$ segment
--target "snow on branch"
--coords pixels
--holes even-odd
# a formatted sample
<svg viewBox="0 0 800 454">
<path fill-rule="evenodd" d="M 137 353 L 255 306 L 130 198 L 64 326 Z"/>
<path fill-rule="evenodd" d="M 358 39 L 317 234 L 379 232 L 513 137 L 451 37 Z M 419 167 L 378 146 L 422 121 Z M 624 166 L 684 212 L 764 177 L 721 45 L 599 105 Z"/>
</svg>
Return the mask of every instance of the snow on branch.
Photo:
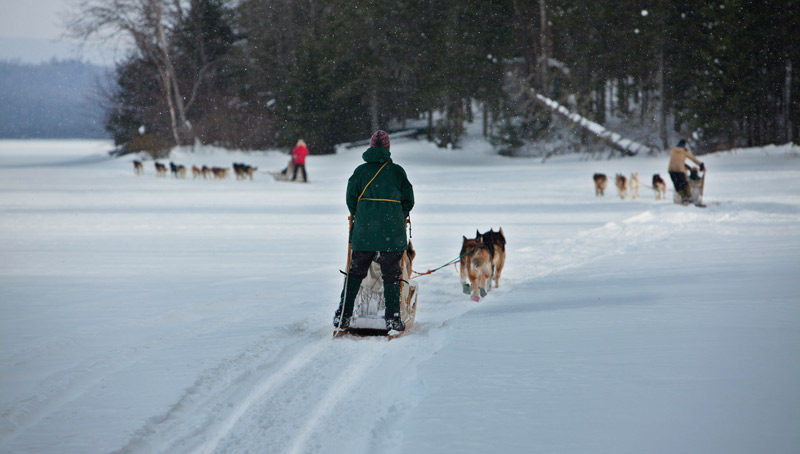
<svg viewBox="0 0 800 454">
<path fill-rule="evenodd" d="M 657 150 L 651 147 L 623 137 L 619 134 L 609 130 L 603 126 L 584 117 L 576 113 L 571 112 L 565 107 L 553 100 L 539 94 L 535 94 L 536 98 L 552 110 L 561 114 L 573 122 L 589 131 L 610 144 L 614 148 L 619 150 L 628 155 L 636 155 L 640 152 L 646 152 L 655 153 Z"/>
</svg>

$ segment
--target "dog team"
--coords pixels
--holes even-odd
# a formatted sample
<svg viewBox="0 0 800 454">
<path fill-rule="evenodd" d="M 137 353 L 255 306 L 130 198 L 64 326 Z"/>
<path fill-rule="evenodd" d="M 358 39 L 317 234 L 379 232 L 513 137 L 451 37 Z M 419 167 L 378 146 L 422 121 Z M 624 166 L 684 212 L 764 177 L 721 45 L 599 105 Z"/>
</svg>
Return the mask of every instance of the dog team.
<svg viewBox="0 0 800 454">
<path fill-rule="evenodd" d="M 617 189 L 619 197 L 624 200 L 630 192 L 631 200 L 636 200 L 640 194 L 640 180 L 637 172 L 633 172 L 629 178 L 622 174 L 618 173 L 615 176 L 615 185 Z M 666 200 L 666 183 L 659 174 L 654 174 L 652 178 L 652 188 L 656 200 Z M 602 173 L 594 173 L 593 178 L 595 189 L 595 195 L 598 197 L 604 197 L 607 186 L 608 180 L 606 175 Z"/>
<path fill-rule="evenodd" d="M 193 165 L 191 169 L 193 178 L 214 179 L 227 179 L 230 174 L 230 168 L 214 167 L 208 167 L 204 165 L 200 167 Z M 237 180 L 243 180 L 248 179 L 252 181 L 257 168 L 243 163 L 233 163 L 233 169 Z M 187 170 L 185 166 L 169 162 L 169 170 L 175 178 L 186 179 Z M 166 165 L 158 162 L 154 162 L 154 166 L 157 177 L 166 177 L 168 172 Z M 134 175 L 144 175 L 144 167 L 142 161 L 133 160 Z"/>
</svg>

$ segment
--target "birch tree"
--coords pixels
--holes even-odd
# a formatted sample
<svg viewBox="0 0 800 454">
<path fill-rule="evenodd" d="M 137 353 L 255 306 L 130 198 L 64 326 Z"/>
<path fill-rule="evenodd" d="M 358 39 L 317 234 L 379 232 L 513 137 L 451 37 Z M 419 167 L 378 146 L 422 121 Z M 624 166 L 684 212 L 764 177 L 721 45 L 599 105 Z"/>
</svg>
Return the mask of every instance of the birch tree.
<svg viewBox="0 0 800 454">
<path fill-rule="evenodd" d="M 158 83 L 169 111 L 173 140 L 177 146 L 193 139 L 191 125 L 187 119 L 184 101 L 167 38 L 168 19 L 177 20 L 182 13 L 180 0 L 169 1 L 165 0 L 76 0 L 74 14 L 67 18 L 66 24 L 69 36 L 87 41 L 92 38 L 109 39 L 118 39 L 125 35 L 132 40 L 137 51 L 145 58 L 151 61 L 157 69 Z"/>
</svg>

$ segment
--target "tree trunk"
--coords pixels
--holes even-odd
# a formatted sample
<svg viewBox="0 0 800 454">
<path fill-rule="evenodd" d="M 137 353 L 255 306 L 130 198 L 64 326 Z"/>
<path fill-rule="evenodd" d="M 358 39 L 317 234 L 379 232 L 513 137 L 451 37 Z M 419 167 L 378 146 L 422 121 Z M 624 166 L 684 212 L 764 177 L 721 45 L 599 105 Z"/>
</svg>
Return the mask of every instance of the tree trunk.
<svg viewBox="0 0 800 454">
<path fill-rule="evenodd" d="M 370 93 L 370 109 L 371 129 L 373 132 L 379 129 L 378 103 L 377 85 L 373 82 Z"/>
<path fill-rule="evenodd" d="M 171 58 L 164 28 L 163 19 L 163 6 L 159 0 L 151 0 L 156 17 L 157 37 L 164 64 L 167 79 L 165 82 L 170 85 L 175 108 L 179 122 L 178 129 L 179 133 L 176 145 L 182 145 L 183 132 L 187 131 L 187 137 L 193 142 L 191 126 L 187 119 L 184 106 L 184 101 L 181 94 L 177 77 Z"/>
<path fill-rule="evenodd" d="M 483 117 L 482 122 L 483 136 L 488 138 L 489 112 L 488 105 L 485 103 L 483 103 Z"/>
<path fill-rule="evenodd" d="M 669 144 L 668 140 L 667 113 L 665 107 L 665 96 L 664 73 L 664 64 L 663 47 L 659 53 L 659 61 L 657 80 L 659 94 L 658 105 L 660 120 L 660 134 L 662 141 L 662 145 L 665 150 L 668 149 Z"/>
<path fill-rule="evenodd" d="M 434 137 L 433 130 L 434 127 L 433 122 L 433 112 L 432 110 L 428 110 L 428 117 L 427 140 L 429 141 L 433 141 L 433 135 Z"/>
<path fill-rule="evenodd" d="M 542 91 L 546 96 L 550 97 L 551 95 L 547 85 L 547 70 L 549 62 L 549 55 L 547 47 L 547 20 L 545 0 L 539 0 L 540 10 L 540 36 L 541 54 L 540 69 L 541 87 Z"/>
<path fill-rule="evenodd" d="M 787 60 L 785 68 L 785 78 L 784 101 L 784 112 L 783 112 L 785 132 L 785 139 L 787 143 L 791 143 L 793 139 L 792 134 L 793 130 L 792 126 L 791 111 L 791 94 L 792 72 L 792 64 L 791 60 Z"/>
</svg>

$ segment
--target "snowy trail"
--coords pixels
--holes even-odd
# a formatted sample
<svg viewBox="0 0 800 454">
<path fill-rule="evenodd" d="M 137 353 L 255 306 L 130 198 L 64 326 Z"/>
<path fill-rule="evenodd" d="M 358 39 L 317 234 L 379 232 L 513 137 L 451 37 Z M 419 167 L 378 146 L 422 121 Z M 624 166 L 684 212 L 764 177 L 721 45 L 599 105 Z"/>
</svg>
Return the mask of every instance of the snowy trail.
<svg viewBox="0 0 800 454">
<path fill-rule="evenodd" d="M 313 158 L 310 185 L 288 185 L 257 177 L 254 182 L 182 180 L 132 176 L 129 161 L 86 157 L 87 150 L 5 153 L 0 178 L 0 293 L 0 453 L 361 453 L 517 451 L 556 452 L 672 452 L 747 453 L 763 442 L 766 452 L 796 452 L 800 371 L 796 273 L 800 268 L 800 197 L 796 153 L 751 151 L 709 156 L 708 209 L 657 202 L 647 192 L 637 201 L 593 197 L 592 172 L 664 173 L 664 158 L 602 161 L 506 159 L 486 151 L 481 144 L 459 151 L 440 150 L 427 143 L 396 143 L 398 159 L 412 177 L 418 204 L 412 216 L 417 271 L 439 266 L 457 255 L 462 236 L 502 226 L 508 240 L 508 257 L 500 285 L 477 305 L 462 294 L 455 266 L 419 278 L 419 308 L 413 331 L 400 338 L 332 338 L 331 318 L 339 292 L 346 235 L 343 199 L 345 177 L 360 160 L 359 150 Z M 230 161 L 247 162 L 268 170 L 286 165 L 283 153 L 230 154 L 219 149 L 195 154 L 178 152 L 173 159 L 185 164 L 230 165 Z M 678 440 L 664 440 L 662 423 L 682 434 Z M 776 435 L 767 442 L 758 437 L 767 431 Z M 666 442 L 651 451 L 650 439 Z"/>
<path fill-rule="evenodd" d="M 352 408 L 353 414 L 381 415 L 380 407 L 389 408 L 393 405 L 391 396 L 364 395 L 366 389 L 376 385 L 377 370 L 388 367 L 385 361 L 388 342 L 381 338 L 329 339 L 330 331 L 324 329 L 305 333 L 301 340 L 286 338 L 281 351 L 243 353 L 240 360 L 231 360 L 197 381 L 204 385 L 190 389 L 164 416 L 152 418 L 119 452 L 194 452 L 208 454 L 216 452 L 244 451 L 301 453 L 334 451 L 343 442 L 330 434 L 345 433 L 355 424 L 361 424 L 341 408 Z M 485 304 L 552 274 L 575 268 L 611 255 L 621 255 L 634 249 L 644 248 L 689 223 L 678 219 L 668 227 L 654 229 L 650 223 L 658 215 L 648 210 L 622 220 L 579 232 L 575 237 L 551 242 L 547 247 L 509 249 L 513 271 L 484 300 Z M 454 270 L 445 269 L 443 274 L 430 278 L 425 289 L 426 302 L 413 332 L 389 345 L 416 353 L 402 369 L 413 370 L 436 353 L 439 344 L 430 341 L 431 329 L 440 337 L 445 336 L 450 322 L 479 307 L 453 292 Z M 360 439 L 360 443 L 380 443 L 371 436 Z M 253 431 L 264 435 L 253 444 Z M 361 427 L 364 432 L 380 432 L 374 425 L 371 430 Z M 531 269 L 521 263 L 536 263 Z M 271 366 L 260 363 L 267 360 L 275 363 Z M 660 216 L 666 220 L 670 214 Z"/>
</svg>

